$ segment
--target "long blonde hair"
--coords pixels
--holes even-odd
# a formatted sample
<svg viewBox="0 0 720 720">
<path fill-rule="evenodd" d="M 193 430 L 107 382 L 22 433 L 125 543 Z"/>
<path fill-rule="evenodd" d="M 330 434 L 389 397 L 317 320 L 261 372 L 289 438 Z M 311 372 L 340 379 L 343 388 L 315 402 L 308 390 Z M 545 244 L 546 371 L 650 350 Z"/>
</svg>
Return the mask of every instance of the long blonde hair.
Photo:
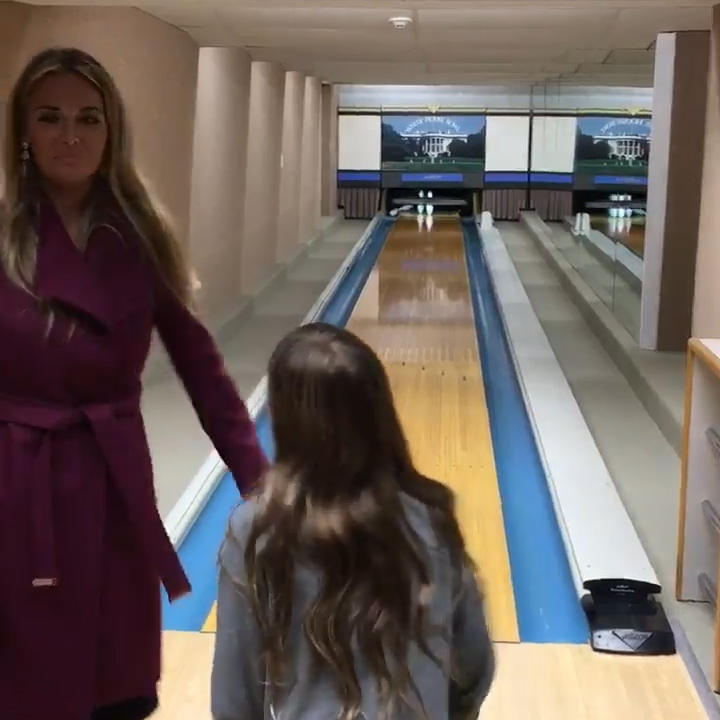
<svg viewBox="0 0 720 720">
<path fill-rule="evenodd" d="M 143 242 L 145 251 L 172 292 L 189 307 L 192 302 L 192 278 L 180 244 L 137 171 L 132 158 L 130 133 L 125 106 L 119 91 L 109 72 L 92 55 L 75 48 L 51 48 L 40 53 L 31 59 L 14 85 L 7 104 L 7 117 L 4 147 L 4 202 L 0 203 L 0 263 L 11 281 L 31 292 L 35 273 L 38 242 L 34 221 L 38 198 L 37 175 L 31 159 L 24 161 L 21 156 L 30 94 L 40 80 L 53 74 L 75 74 L 90 82 L 102 95 L 108 132 L 108 138 L 102 163 L 98 173 Z M 23 162 L 28 164 L 28 173 L 23 173 Z"/>
</svg>

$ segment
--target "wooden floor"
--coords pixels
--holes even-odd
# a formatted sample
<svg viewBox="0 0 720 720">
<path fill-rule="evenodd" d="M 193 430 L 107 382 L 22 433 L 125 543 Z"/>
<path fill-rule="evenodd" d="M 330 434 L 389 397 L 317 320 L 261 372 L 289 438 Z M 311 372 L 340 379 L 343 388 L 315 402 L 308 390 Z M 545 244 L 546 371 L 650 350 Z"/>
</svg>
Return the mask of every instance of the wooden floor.
<svg viewBox="0 0 720 720">
<path fill-rule="evenodd" d="M 708 720 L 679 656 L 664 658 L 617 658 L 594 653 L 586 646 L 510 644 L 497 644 L 498 673 L 489 697 L 480 714 L 480 720 Z M 160 712 L 152 720 L 211 720 L 209 700 L 209 680 L 214 635 L 197 633 L 166 633 Z"/>
</svg>

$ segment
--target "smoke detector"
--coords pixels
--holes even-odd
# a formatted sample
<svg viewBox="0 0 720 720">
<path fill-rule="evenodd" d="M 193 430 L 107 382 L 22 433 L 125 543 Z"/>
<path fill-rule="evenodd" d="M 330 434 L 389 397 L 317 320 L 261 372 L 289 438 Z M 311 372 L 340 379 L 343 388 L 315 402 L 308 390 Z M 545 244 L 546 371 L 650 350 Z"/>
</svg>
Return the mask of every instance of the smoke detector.
<svg viewBox="0 0 720 720">
<path fill-rule="evenodd" d="M 412 18 L 405 16 L 397 16 L 389 19 L 389 22 L 397 29 L 404 29 L 412 24 Z"/>
</svg>

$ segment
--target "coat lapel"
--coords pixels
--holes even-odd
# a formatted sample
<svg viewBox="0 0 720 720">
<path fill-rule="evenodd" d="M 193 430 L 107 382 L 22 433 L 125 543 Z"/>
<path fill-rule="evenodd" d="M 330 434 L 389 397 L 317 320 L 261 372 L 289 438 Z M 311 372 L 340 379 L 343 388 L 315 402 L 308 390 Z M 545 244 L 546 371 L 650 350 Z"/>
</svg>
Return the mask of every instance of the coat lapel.
<svg viewBox="0 0 720 720">
<path fill-rule="evenodd" d="M 133 233 L 127 233 L 127 224 L 113 211 L 108 214 L 104 224 L 97 225 L 91 234 L 86 252 L 82 252 L 76 247 L 55 210 L 45 205 L 40 211 L 38 219 L 39 244 L 36 267 L 35 290 L 39 297 L 64 304 L 90 317 L 106 331 L 111 330 L 115 324 L 129 313 L 151 303 L 151 299 L 145 264 L 139 252 L 139 244 Z"/>
<path fill-rule="evenodd" d="M 90 316 L 107 330 L 110 326 L 112 318 L 107 296 L 97 276 L 88 265 L 85 257 L 74 244 L 54 209 L 44 204 L 40 209 L 38 221 L 39 244 L 37 254 L 35 285 L 35 291 L 40 298 L 59 302 Z"/>
</svg>

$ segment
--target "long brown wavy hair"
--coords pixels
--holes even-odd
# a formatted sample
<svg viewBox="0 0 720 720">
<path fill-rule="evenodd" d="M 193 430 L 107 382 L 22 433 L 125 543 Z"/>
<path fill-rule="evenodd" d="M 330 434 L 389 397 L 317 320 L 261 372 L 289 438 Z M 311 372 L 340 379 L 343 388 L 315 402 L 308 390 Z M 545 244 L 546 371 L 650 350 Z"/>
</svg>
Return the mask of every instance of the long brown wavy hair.
<svg viewBox="0 0 720 720">
<path fill-rule="evenodd" d="M 353 720 L 361 710 L 362 694 L 352 647 L 356 647 L 374 676 L 384 714 L 388 718 L 402 705 L 425 711 L 408 668 L 408 651 L 413 644 L 438 663 L 427 642 L 430 634 L 440 631 L 429 624 L 428 599 L 433 583 L 427 551 L 405 516 L 401 498 L 404 493 L 426 506 L 439 542 L 448 550 L 457 579 L 470 562 L 455 514 L 453 494 L 446 486 L 416 471 L 395 407 L 388 378 L 378 357 L 365 343 L 348 331 L 317 323 L 298 328 L 280 342 L 270 360 L 268 376 L 269 405 L 276 446 L 276 461 L 265 482 L 245 550 L 247 581 L 245 590 L 264 639 L 263 659 L 272 693 L 292 682 L 286 656 L 287 636 L 292 616 L 296 561 L 308 562 L 321 573 L 321 588 L 304 620 L 304 631 L 317 668 L 330 670 L 342 703 L 342 720 Z"/>
<path fill-rule="evenodd" d="M 133 163 L 130 132 L 125 106 L 119 91 L 109 72 L 90 54 L 75 48 L 50 48 L 33 57 L 19 76 L 8 98 L 4 152 L 4 196 L 0 206 L 0 265 L 13 282 L 31 292 L 35 272 L 38 241 L 34 220 L 43 185 L 30 156 L 26 173 L 22 173 L 21 146 L 25 135 L 30 94 L 40 80 L 52 74 L 74 74 L 91 83 L 102 95 L 108 134 L 104 156 L 96 181 L 106 186 L 141 239 L 148 256 L 156 266 L 165 282 L 178 298 L 190 307 L 192 301 L 193 281 L 181 247 L 158 205 L 151 196 Z"/>
</svg>

